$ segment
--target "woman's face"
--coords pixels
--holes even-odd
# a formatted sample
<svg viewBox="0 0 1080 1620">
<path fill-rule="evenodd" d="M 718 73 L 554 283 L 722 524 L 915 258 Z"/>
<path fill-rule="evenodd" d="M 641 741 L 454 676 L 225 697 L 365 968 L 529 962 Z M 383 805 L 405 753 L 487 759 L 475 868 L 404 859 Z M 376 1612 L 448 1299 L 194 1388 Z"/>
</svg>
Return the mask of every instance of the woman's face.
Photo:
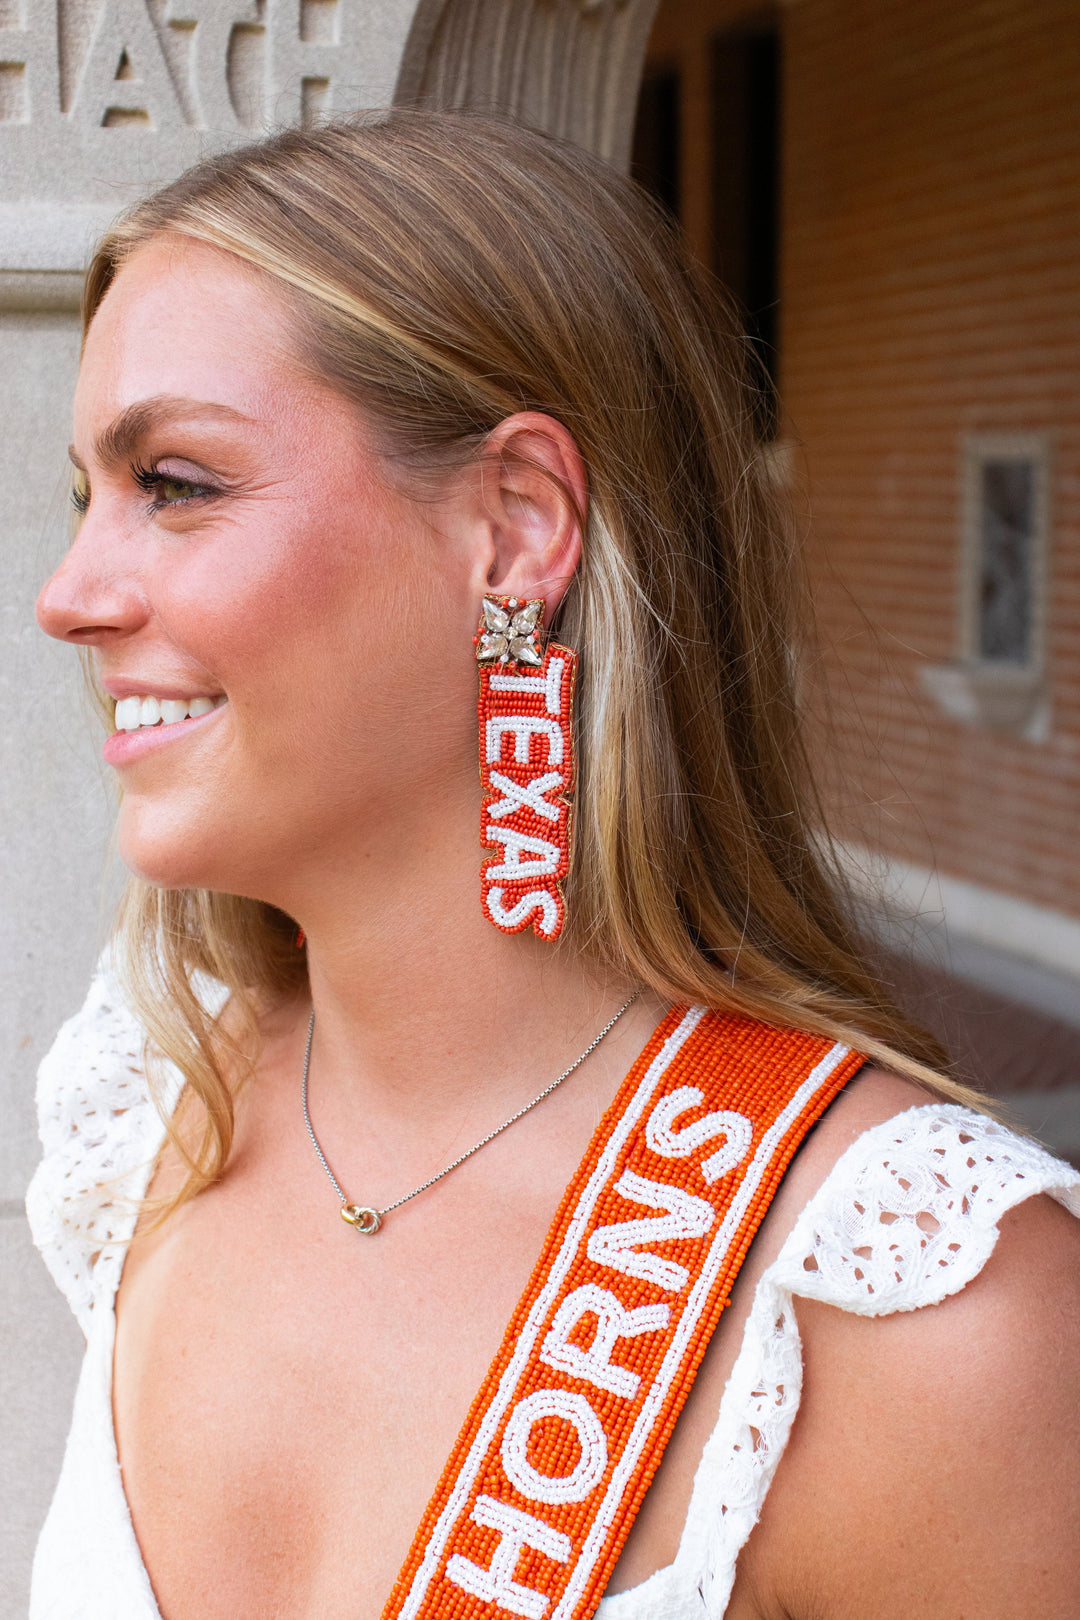
<svg viewBox="0 0 1080 1620">
<path fill-rule="evenodd" d="M 476 526 L 458 505 L 420 502 L 389 486 L 355 407 L 308 376 L 289 352 L 289 311 L 269 281 L 223 251 L 166 236 L 140 249 L 122 269 L 90 327 L 76 394 L 73 451 L 89 503 L 70 553 L 40 594 L 39 621 L 52 636 L 93 647 L 102 683 L 127 722 L 134 698 L 158 700 L 167 723 L 114 733 L 104 747 L 124 786 L 120 839 L 124 862 L 154 883 L 223 889 L 287 905 L 310 866 L 333 869 L 336 850 L 355 860 L 407 844 L 429 820 L 433 796 L 475 791 L 475 680 L 471 635 L 490 560 Z"/>
</svg>

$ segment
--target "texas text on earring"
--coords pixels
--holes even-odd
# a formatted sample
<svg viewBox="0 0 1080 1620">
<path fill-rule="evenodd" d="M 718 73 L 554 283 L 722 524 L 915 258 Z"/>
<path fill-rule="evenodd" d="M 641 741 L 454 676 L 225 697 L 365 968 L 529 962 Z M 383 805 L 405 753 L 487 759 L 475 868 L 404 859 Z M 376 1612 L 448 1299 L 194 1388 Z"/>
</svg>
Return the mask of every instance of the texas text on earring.
<svg viewBox="0 0 1080 1620">
<path fill-rule="evenodd" d="M 481 624 L 475 639 L 479 676 L 479 761 L 484 797 L 481 819 L 481 843 L 496 850 L 481 866 L 482 909 L 490 921 L 504 932 L 515 933 L 531 925 L 538 936 L 553 942 L 562 930 L 566 910 L 561 884 L 569 869 L 572 813 L 570 800 L 575 778 L 572 727 L 572 707 L 578 660 L 576 652 L 552 642 L 543 651 L 537 643 L 545 604 L 540 600 L 485 596 Z"/>
</svg>

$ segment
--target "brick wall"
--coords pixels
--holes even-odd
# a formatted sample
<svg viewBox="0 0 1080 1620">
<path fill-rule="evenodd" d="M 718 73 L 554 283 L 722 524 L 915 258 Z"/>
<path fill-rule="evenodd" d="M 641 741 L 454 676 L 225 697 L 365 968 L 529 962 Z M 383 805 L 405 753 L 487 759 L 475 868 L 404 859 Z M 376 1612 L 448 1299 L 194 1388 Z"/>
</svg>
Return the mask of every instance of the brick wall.
<svg viewBox="0 0 1080 1620">
<path fill-rule="evenodd" d="M 779 12 L 784 62 L 781 266 L 781 390 L 808 503 L 809 554 L 831 693 L 829 773 L 839 830 L 920 863 L 1080 916 L 1080 37 L 1074 0 L 797 0 Z M 1051 711 L 1047 737 L 1037 743 L 947 720 L 919 686 L 918 664 L 943 662 L 958 654 L 961 434 L 1047 432 L 1052 444 L 1048 648 Z M 708 123 L 704 41 L 745 12 L 737 3 L 670 0 L 661 10 L 653 40 L 654 58 L 684 63 L 684 220 L 698 250 L 708 253 Z"/>
<path fill-rule="evenodd" d="M 1042 903 L 1080 914 L 1080 39 L 1072 0 L 962 0 L 804 0 L 784 10 L 785 100 L 782 302 L 783 391 L 791 427 L 803 447 L 812 521 L 811 560 L 822 624 L 829 647 L 842 770 L 840 813 L 852 831 L 869 825 L 877 842 L 895 852 Z M 949 722 L 918 689 L 918 661 L 945 661 L 957 651 L 962 432 L 1048 431 L 1053 442 L 1048 639 L 1051 715 L 1048 739 L 1034 743 Z"/>
</svg>

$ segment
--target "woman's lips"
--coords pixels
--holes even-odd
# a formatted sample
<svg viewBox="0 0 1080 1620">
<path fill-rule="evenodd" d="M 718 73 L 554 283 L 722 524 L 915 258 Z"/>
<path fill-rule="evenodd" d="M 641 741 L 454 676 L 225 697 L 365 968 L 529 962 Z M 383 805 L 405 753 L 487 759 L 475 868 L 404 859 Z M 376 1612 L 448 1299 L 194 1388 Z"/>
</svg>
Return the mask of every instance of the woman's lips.
<svg viewBox="0 0 1080 1620">
<path fill-rule="evenodd" d="M 208 713 L 195 717 L 190 717 L 171 723 L 161 723 L 130 731 L 116 731 L 107 738 L 102 750 L 102 756 L 107 764 L 118 767 L 131 763 L 141 758 L 212 724 L 229 706 L 223 703 Z"/>
</svg>

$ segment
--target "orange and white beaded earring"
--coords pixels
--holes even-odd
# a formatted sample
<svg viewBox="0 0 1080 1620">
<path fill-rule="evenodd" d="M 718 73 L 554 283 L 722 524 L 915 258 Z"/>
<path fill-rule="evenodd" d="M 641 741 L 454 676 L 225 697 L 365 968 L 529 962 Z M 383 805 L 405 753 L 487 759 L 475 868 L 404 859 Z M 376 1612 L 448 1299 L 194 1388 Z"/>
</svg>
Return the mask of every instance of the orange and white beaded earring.
<svg viewBox="0 0 1080 1620">
<path fill-rule="evenodd" d="M 554 642 L 542 649 L 540 637 L 545 601 L 486 595 L 475 643 L 479 672 L 479 763 L 484 796 L 481 818 L 481 843 L 495 850 L 481 865 L 482 911 L 502 931 L 516 933 L 531 925 L 537 936 L 553 942 L 562 930 L 566 912 L 561 883 L 569 870 L 572 808 L 570 800 L 575 778 L 572 730 L 572 710 L 578 654 Z"/>
</svg>

